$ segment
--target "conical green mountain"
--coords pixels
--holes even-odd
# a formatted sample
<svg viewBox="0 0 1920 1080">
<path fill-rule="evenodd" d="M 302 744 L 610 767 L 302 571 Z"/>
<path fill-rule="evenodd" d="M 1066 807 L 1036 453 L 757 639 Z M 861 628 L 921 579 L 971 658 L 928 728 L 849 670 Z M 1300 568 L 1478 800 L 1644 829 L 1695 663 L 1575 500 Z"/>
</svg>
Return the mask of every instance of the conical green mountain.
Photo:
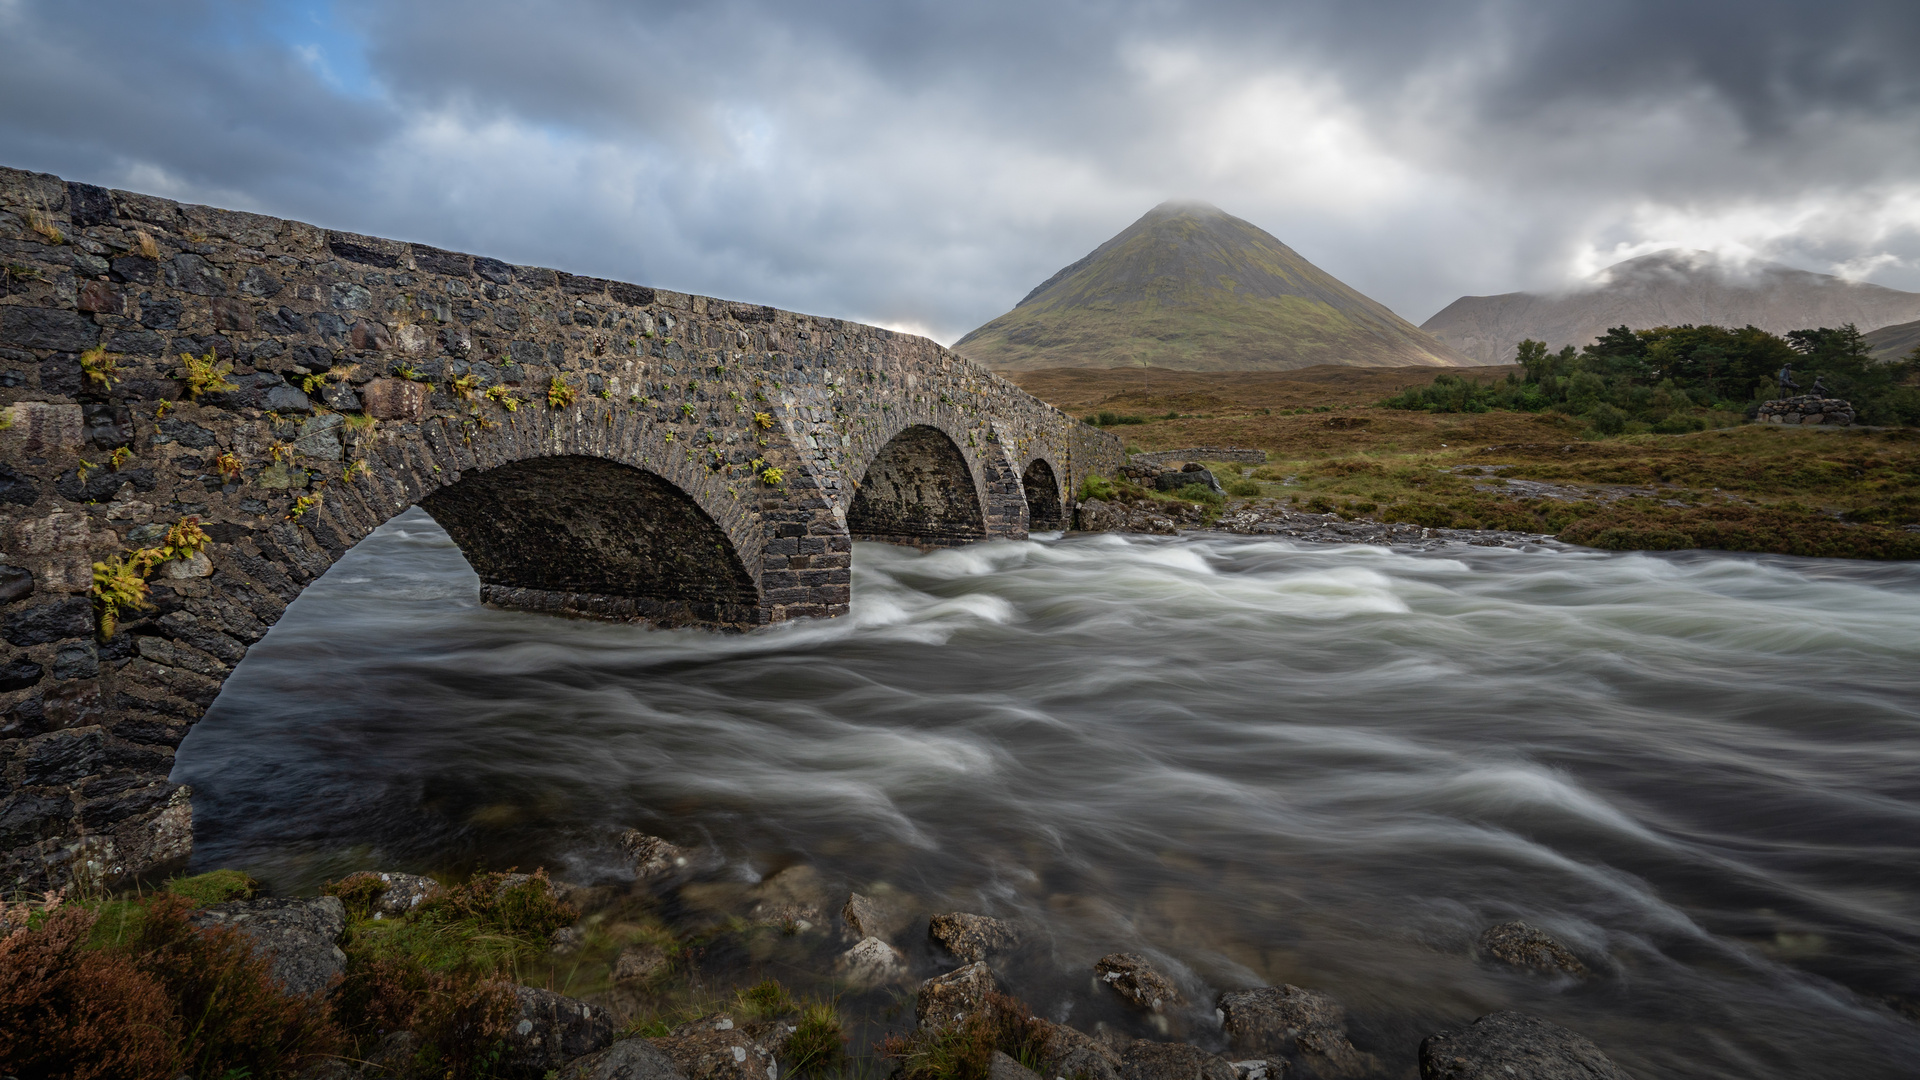
<svg viewBox="0 0 1920 1080">
<path fill-rule="evenodd" d="M 1473 362 L 1328 274 L 1261 229 L 1205 203 L 1167 201 L 1134 224 L 1034 289 L 1014 309 L 970 332 L 952 347 L 984 366 L 1005 370 L 1140 366 L 1193 371 L 1281 370 L 1324 364 L 1360 366 L 1467 365 Z"/>
</svg>

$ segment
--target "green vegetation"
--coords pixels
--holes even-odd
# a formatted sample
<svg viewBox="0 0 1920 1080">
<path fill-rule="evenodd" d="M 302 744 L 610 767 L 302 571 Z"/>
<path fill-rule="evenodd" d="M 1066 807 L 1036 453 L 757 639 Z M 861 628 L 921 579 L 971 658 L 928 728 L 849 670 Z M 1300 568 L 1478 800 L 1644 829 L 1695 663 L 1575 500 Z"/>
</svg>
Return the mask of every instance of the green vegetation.
<svg viewBox="0 0 1920 1080">
<path fill-rule="evenodd" d="M 190 399 L 195 400 L 203 394 L 232 391 L 239 388 L 224 377 L 232 372 L 232 364 L 228 362 L 216 362 L 216 354 L 212 349 L 205 356 L 197 357 L 185 352 L 180 355 L 183 366 L 182 377 L 187 384 L 187 393 Z"/>
<path fill-rule="evenodd" d="M 206 905 L 253 898 L 260 884 L 242 871 L 223 869 L 170 881 L 165 888 L 165 892 L 184 897 L 198 905 Z"/>
<path fill-rule="evenodd" d="M 1524 375 L 1512 372 L 1504 382 L 1475 382 L 1451 373 L 1440 374 L 1430 386 L 1410 388 L 1382 402 L 1385 407 L 1436 412 L 1555 411 L 1585 419 L 1594 434 L 1608 436 L 1632 433 L 1676 434 L 1737 424 L 1753 403 L 1779 396 L 1777 373 L 1792 364 L 1801 393 L 1810 393 L 1817 378 L 1832 395 L 1852 402 L 1859 423 L 1883 425 L 1920 425 L 1920 351 L 1902 361 L 1876 361 L 1860 331 L 1850 324 L 1840 328 L 1794 331 L 1782 338 L 1750 326 L 1739 329 L 1705 326 L 1661 327 L 1636 331 L 1617 326 L 1578 352 L 1571 345 L 1552 355 L 1541 341 L 1525 340 L 1517 348 Z"/>
<path fill-rule="evenodd" d="M 1046 1074 L 1050 1033 L 1046 1023 L 1034 1017 L 1030 1009 L 1018 1000 L 996 992 L 964 1024 L 935 1031 L 921 1030 L 888 1038 L 876 1047 L 883 1056 L 897 1063 L 899 1080 L 987 1080 L 994 1051 L 1004 1052 L 1027 1068 Z"/>
<path fill-rule="evenodd" d="M 168 561 L 191 558 L 205 548 L 211 538 L 200 528 L 198 516 L 188 516 L 181 519 L 167 531 L 161 545 L 137 550 L 93 564 L 93 584 L 88 593 L 95 603 L 100 640 L 112 638 L 121 610 L 150 610 L 148 579 L 155 568 Z"/>
<path fill-rule="evenodd" d="M 79 362 L 85 379 L 90 382 L 97 383 L 102 391 L 111 389 L 115 381 L 114 377 L 117 373 L 117 361 L 107 353 L 105 346 L 97 346 L 82 353 Z"/>
<path fill-rule="evenodd" d="M 1144 424 L 1148 422 L 1147 417 L 1136 415 L 1127 415 L 1117 414 L 1110 411 L 1103 411 L 1085 417 L 1083 422 L 1098 427 L 1106 427 Z"/>
</svg>

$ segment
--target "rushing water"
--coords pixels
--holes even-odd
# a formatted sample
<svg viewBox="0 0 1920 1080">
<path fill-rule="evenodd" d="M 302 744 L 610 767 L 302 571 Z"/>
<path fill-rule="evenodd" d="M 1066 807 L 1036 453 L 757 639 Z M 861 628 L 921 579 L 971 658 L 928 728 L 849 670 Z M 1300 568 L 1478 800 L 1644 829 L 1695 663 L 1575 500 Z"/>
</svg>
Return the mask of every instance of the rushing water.
<svg viewBox="0 0 1920 1080">
<path fill-rule="evenodd" d="M 1638 1076 L 1893 1077 L 1920 1071 L 1920 1025 L 1886 1004 L 1920 987 L 1920 566 L 1698 554 L 1656 556 L 1492 549 L 1413 552 L 1220 537 L 1078 536 L 932 552 L 858 546 L 851 617 L 735 637 L 573 621 L 480 608 L 474 577 L 444 533 L 416 509 L 374 534 L 303 595 L 243 664 L 182 749 L 175 778 L 195 785 L 199 864 L 246 866 L 289 891 L 348 870 L 547 865 L 572 878 L 618 878 L 611 837 L 627 826 L 714 848 L 737 879 L 804 862 L 857 889 L 883 882 L 939 909 L 1022 916 L 1043 929 L 1041 955 L 1016 991 L 1079 1024 L 1105 1008 L 1086 983 L 1091 960 L 1124 948 L 1154 956 L 1203 1004 L 1217 989 L 1284 981 L 1328 991 L 1348 1006 L 1355 1041 L 1391 1076 L 1409 1076 L 1420 1037 L 1497 1008 L 1518 1007 L 1582 1031 Z M 1598 970 L 1586 984 L 1499 971 L 1473 959 L 1473 940 L 1487 924 L 1518 917 L 1551 931 Z"/>
</svg>

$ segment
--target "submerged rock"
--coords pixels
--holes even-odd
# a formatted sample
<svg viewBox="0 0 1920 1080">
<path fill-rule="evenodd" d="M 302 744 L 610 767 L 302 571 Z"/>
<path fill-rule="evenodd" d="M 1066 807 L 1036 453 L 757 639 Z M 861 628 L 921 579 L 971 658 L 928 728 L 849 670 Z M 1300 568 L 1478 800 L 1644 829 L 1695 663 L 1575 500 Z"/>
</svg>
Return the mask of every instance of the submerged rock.
<svg viewBox="0 0 1920 1080">
<path fill-rule="evenodd" d="M 1115 953 L 1101 958 L 1094 966 L 1099 978 L 1123 998 L 1137 1007 L 1157 1012 L 1169 1005 L 1178 1004 L 1182 999 L 1176 986 L 1142 957 L 1128 953 Z"/>
<path fill-rule="evenodd" d="M 972 1016 L 986 1006 L 988 997 L 997 991 L 997 987 L 990 970 L 984 962 L 976 962 L 922 983 L 916 997 L 916 1020 L 922 1029 L 935 1031 L 962 1025 Z"/>
<path fill-rule="evenodd" d="M 857 988 L 870 988 L 899 980 L 907 974 L 906 958 L 900 950 L 878 937 L 870 937 L 863 939 L 836 959 L 834 967 L 835 973 Z"/>
<path fill-rule="evenodd" d="M 663 839 L 634 830 L 627 830 L 620 838 L 620 843 L 638 880 L 643 884 L 674 877 L 691 869 L 692 860 L 690 852 Z"/>
<path fill-rule="evenodd" d="M 1282 1080 L 1288 1074 L 1289 1064 L 1283 1059 L 1257 1058 L 1230 1062 L 1238 1080 Z"/>
<path fill-rule="evenodd" d="M 1127 1047 L 1122 1056 L 1121 1075 L 1124 1080 L 1240 1080 L 1233 1064 L 1218 1056 L 1186 1043 L 1137 1040 Z"/>
<path fill-rule="evenodd" d="M 1297 1054 L 1317 1071 L 1337 1075 L 1361 1071 L 1368 1067 L 1369 1059 L 1353 1047 L 1346 1034 L 1344 1009 L 1329 996 L 1289 984 L 1222 993 L 1216 1001 L 1222 1024 L 1234 1053 L 1249 1055 Z"/>
<path fill-rule="evenodd" d="M 929 925 L 929 937 L 962 962 L 970 964 L 987 959 L 995 954 L 1012 950 L 1020 944 L 1020 935 L 1013 925 L 999 919 L 967 913 L 949 913 L 932 916 Z"/>
<path fill-rule="evenodd" d="M 911 922 L 911 916 L 898 904 L 885 897 L 878 898 L 853 892 L 841 912 L 843 921 L 856 939 L 877 938 L 889 941 Z"/>
<path fill-rule="evenodd" d="M 1517 1012 L 1503 1011 L 1484 1016 L 1464 1027 L 1434 1035 L 1421 1042 L 1419 1055 L 1421 1080 L 1630 1080 L 1630 1076 L 1583 1036 L 1538 1018 Z"/>
<path fill-rule="evenodd" d="M 641 1038 L 628 1038 L 614 1043 L 606 1049 L 576 1060 L 560 1071 L 560 1080 L 688 1080 L 686 1074 L 666 1052 L 649 1040 Z"/>
<path fill-rule="evenodd" d="M 775 1080 L 774 1055 L 747 1032 L 738 1028 L 730 1017 L 721 1015 L 708 1017 L 677 1027 L 671 1035 L 650 1041 L 664 1052 L 689 1080 Z"/>
<path fill-rule="evenodd" d="M 344 905 L 338 897 L 325 896 L 306 900 L 275 898 L 235 901 L 203 907 L 187 916 L 190 923 L 203 927 L 230 926 L 252 939 L 255 955 L 271 957 L 271 976 L 291 994 L 313 994 L 325 990 L 344 973 L 347 958 L 337 943 L 346 925 Z"/>
<path fill-rule="evenodd" d="M 748 892 L 754 903 L 748 914 L 754 921 L 787 926 L 802 932 L 814 930 L 824 925 L 823 912 L 830 909 L 831 895 L 817 870 L 810 866 L 801 865 L 787 868 L 761 882 Z"/>
<path fill-rule="evenodd" d="M 1489 927 L 1479 938 L 1479 947 L 1492 957 L 1511 966 L 1547 973 L 1562 973 L 1581 978 L 1587 977 L 1592 973 L 1572 952 L 1545 932 L 1521 921 L 1513 921 Z"/>
<path fill-rule="evenodd" d="M 506 1056 L 511 1066 L 520 1070 L 539 1071 L 558 1068 L 569 1061 L 605 1049 L 612 1043 L 615 1030 L 612 1015 L 604 1008 L 547 990 L 517 985 L 513 990 L 516 1001 L 516 1012 L 509 1022 L 506 1038 Z"/>
</svg>

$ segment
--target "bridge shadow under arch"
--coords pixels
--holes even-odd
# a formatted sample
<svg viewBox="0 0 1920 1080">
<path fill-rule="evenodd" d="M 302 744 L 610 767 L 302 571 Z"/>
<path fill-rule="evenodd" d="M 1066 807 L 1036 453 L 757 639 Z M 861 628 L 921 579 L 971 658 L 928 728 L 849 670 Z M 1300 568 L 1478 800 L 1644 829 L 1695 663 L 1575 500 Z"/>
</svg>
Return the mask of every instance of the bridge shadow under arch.
<svg viewBox="0 0 1920 1080">
<path fill-rule="evenodd" d="M 971 469 L 957 444 L 948 434 L 929 424 L 908 425 L 885 444 L 870 465 L 845 516 L 852 539 L 926 547 L 955 546 L 983 540 L 987 537 L 986 517 Z"/>
<path fill-rule="evenodd" d="M 1065 527 L 1064 506 L 1059 481 L 1051 464 L 1045 458 L 1037 458 L 1027 466 L 1022 476 L 1022 486 L 1028 509 L 1030 530 L 1039 531 L 1059 530 Z"/>
<path fill-rule="evenodd" d="M 482 601 L 499 606 L 603 617 L 644 619 L 658 625 L 753 624 L 761 595 L 733 543 L 716 521 L 679 487 L 649 470 L 602 458 L 563 455 L 519 460 L 472 473 L 418 501 L 451 536 L 482 580 Z"/>
</svg>

